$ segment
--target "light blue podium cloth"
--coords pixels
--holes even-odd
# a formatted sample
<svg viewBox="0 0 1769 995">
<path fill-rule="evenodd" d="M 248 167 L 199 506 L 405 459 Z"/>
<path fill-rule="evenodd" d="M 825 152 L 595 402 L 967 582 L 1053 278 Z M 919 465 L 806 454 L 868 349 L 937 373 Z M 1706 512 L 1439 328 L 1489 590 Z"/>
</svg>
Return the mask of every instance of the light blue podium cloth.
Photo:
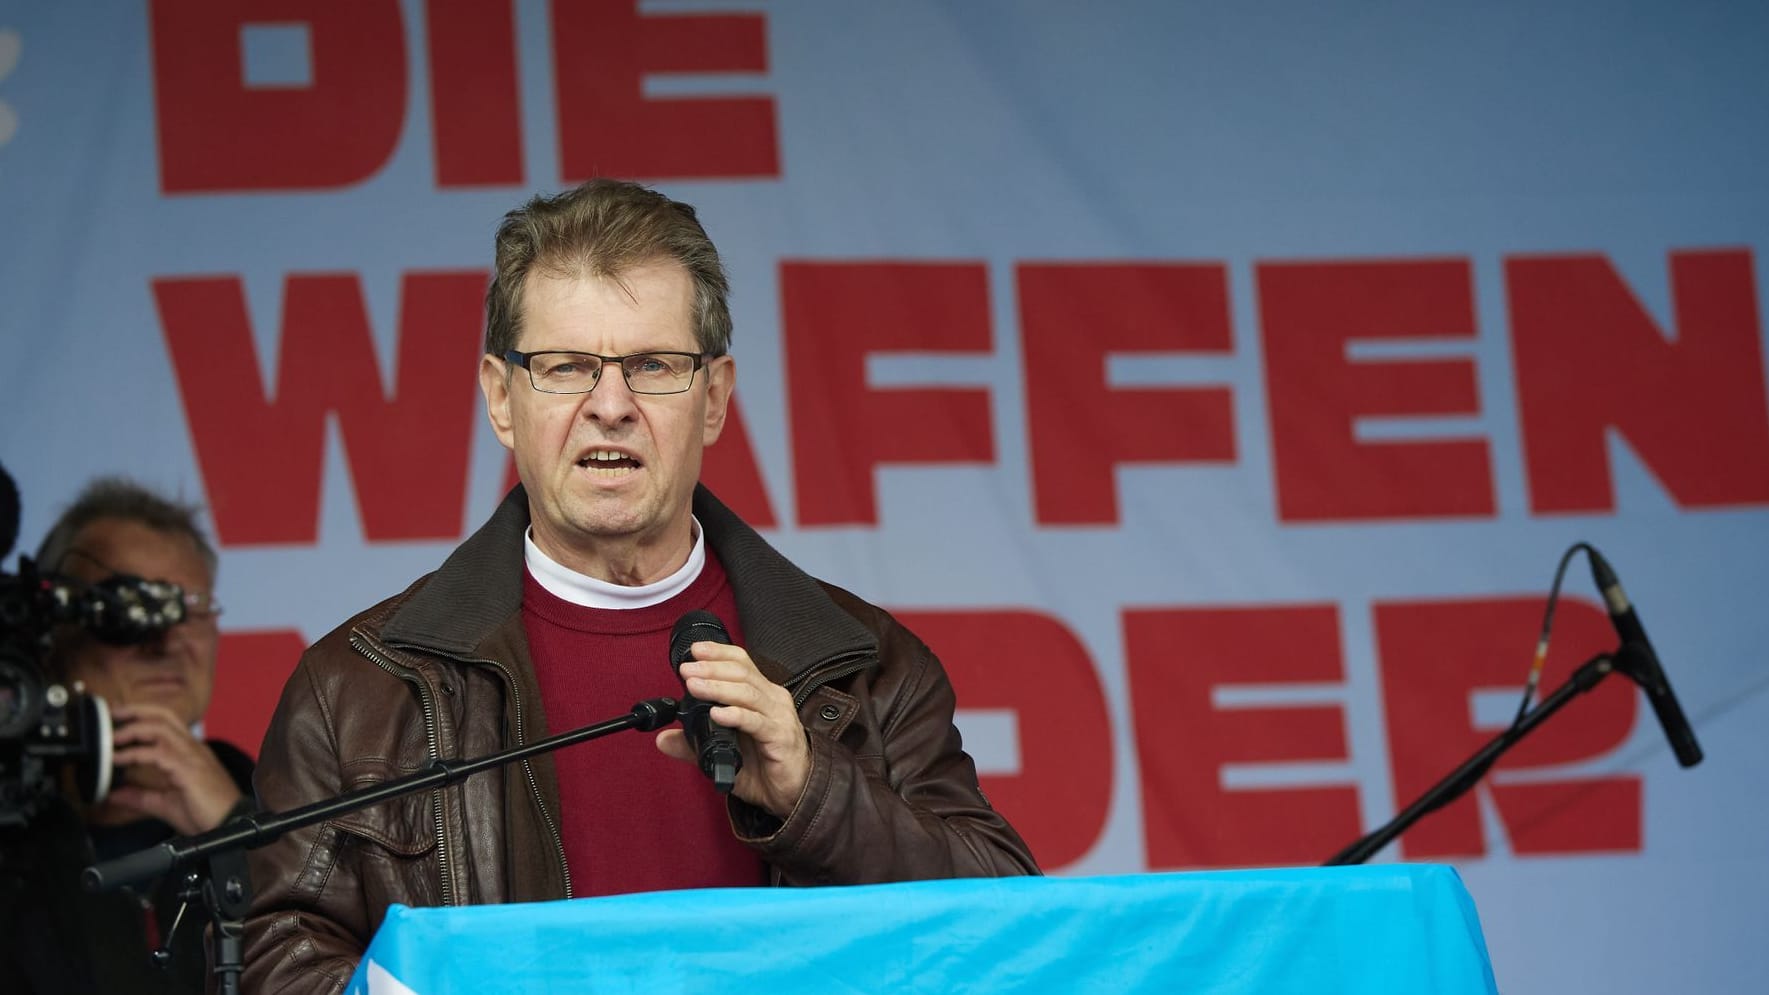
<svg viewBox="0 0 1769 995">
<path fill-rule="evenodd" d="M 1435 865 L 1383 865 L 1367 867 L 1285 869 L 1075 878 L 976 879 L 810 889 L 719 889 L 639 894 L 562 902 L 456 908 L 392 908 L 352 980 L 351 995 L 448 995 L 485 992 L 534 993 L 816 992 L 820 995 L 883 992 L 1214 992 L 1313 995 L 1332 993 L 1495 993 L 1495 986 L 1475 908 L 1454 869 Z"/>
</svg>

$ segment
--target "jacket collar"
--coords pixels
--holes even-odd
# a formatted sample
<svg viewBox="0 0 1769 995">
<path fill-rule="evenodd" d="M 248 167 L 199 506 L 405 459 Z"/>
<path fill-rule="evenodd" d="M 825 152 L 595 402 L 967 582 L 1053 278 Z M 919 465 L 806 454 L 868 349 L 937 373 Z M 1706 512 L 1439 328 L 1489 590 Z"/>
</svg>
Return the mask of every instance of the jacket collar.
<svg viewBox="0 0 1769 995">
<path fill-rule="evenodd" d="M 823 585 L 783 556 L 702 485 L 696 488 L 692 509 L 704 528 L 707 540 L 731 579 L 746 647 L 760 669 L 774 682 L 789 685 L 820 664 L 838 658 L 878 655 L 877 636 L 832 601 Z"/>
<path fill-rule="evenodd" d="M 822 584 L 789 561 L 703 486 L 697 485 L 692 504 L 709 543 L 731 579 L 745 641 L 752 657 L 771 680 L 787 685 L 828 660 L 878 653 L 876 636 L 832 601 Z M 519 485 L 506 496 L 489 520 L 449 556 L 442 566 L 387 621 L 381 635 L 388 642 L 465 660 L 486 654 L 480 648 L 520 608 L 524 579 L 522 536 L 530 521 L 525 490 Z"/>
<path fill-rule="evenodd" d="M 482 642 L 520 607 L 524 572 L 522 537 L 529 521 L 525 491 L 519 485 L 505 497 L 489 520 L 453 551 L 440 568 L 385 622 L 381 637 L 389 643 L 430 651 L 457 658 L 473 658 Z"/>
</svg>

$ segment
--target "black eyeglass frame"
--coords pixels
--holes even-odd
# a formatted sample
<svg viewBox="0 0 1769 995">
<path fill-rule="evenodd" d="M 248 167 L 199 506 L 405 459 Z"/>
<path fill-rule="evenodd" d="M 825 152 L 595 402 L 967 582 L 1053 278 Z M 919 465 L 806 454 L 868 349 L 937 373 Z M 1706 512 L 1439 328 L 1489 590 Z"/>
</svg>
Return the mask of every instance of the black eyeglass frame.
<svg viewBox="0 0 1769 995">
<path fill-rule="evenodd" d="M 653 350 L 621 356 L 609 356 L 573 350 L 542 350 L 527 353 L 511 349 L 501 355 L 505 362 L 524 369 L 529 375 L 531 387 L 539 392 L 560 395 L 591 394 L 599 384 L 603 371 L 610 362 L 620 368 L 628 389 L 634 393 L 646 396 L 665 396 L 686 392 L 692 389 L 697 372 L 705 367 L 709 359 L 716 358 L 707 354 L 668 350 Z M 594 373 L 590 387 L 581 391 L 568 391 L 550 390 L 540 386 L 529 363 L 533 358 L 547 355 L 567 355 L 598 359 L 601 364 Z M 693 363 L 686 382 L 680 389 L 663 391 L 641 390 L 633 386 L 630 373 L 624 365 L 626 360 L 658 356 L 676 356 L 690 358 Z"/>
</svg>

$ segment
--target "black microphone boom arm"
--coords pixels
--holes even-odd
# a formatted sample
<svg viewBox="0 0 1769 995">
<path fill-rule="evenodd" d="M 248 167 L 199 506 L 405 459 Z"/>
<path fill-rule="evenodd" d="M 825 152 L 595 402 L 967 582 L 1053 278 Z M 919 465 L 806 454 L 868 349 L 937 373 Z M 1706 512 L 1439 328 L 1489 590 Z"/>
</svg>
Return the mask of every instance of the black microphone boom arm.
<svg viewBox="0 0 1769 995">
<path fill-rule="evenodd" d="M 244 850 L 262 847 L 291 831 L 412 793 L 450 786 L 473 774 L 624 730 L 653 731 L 675 720 L 678 705 L 675 699 L 664 697 L 639 702 L 623 716 L 474 759 L 461 760 L 435 759 L 418 772 L 280 813 L 265 813 L 243 816 L 206 833 L 169 840 L 161 844 L 86 868 L 82 880 L 89 891 L 104 891 L 139 883 L 227 850 Z"/>
<path fill-rule="evenodd" d="M 1561 686 L 1510 728 L 1492 739 L 1454 771 L 1438 782 L 1388 822 L 1350 844 L 1327 860 L 1323 866 L 1337 866 L 1363 863 L 1424 816 L 1457 799 L 1473 787 L 1500 756 L 1575 697 L 1592 689 L 1616 667 L 1615 658 L 1608 654 L 1601 654 L 1587 661 Z"/>
</svg>

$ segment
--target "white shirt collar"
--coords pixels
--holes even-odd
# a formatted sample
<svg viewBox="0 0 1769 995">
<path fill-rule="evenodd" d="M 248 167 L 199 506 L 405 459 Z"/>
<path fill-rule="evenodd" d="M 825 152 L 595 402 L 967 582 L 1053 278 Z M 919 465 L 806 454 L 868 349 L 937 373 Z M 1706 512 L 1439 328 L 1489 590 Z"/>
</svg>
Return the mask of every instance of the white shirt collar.
<svg viewBox="0 0 1769 995">
<path fill-rule="evenodd" d="M 543 588 L 560 599 L 579 606 L 606 609 L 633 609 L 647 607 L 667 601 L 689 587 L 699 576 L 705 564 L 704 534 L 697 520 L 691 517 L 694 541 L 690 554 L 683 566 L 669 576 L 649 584 L 638 586 L 618 585 L 583 574 L 560 564 L 545 554 L 533 541 L 530 528 L 524 535 L 525 563 L 528 571 Z"/>
</svg>

